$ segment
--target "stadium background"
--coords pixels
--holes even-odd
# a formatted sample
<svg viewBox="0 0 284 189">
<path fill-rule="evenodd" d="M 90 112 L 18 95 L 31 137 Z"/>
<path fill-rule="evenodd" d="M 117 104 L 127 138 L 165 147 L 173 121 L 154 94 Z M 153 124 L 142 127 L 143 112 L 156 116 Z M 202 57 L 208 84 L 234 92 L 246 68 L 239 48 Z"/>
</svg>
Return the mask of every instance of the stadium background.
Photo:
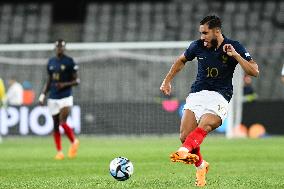
<svg viewBox="0 0 284 189">
<path fill-rule="evenodd" d="M 283 111 L 284 87 L 280 79 L 283 62 L 283 53 L 284 1 L 207 1 L 203 0 L 193 1 L 170 0 L 164 1 L 129 1 L 74 1 L 67 6 L 65 2 L 55 1 L 43 1 L 39 2 L 29 1 L 1 1 L 0 8 L 0 44 L 52 43 L 59 38 L 63 38 L 68 42 L 120 42 L 153 41 L 190 41 L 199 38 L 198 28 L 199 22 L 206 14 L 217 14 L 222 18 L 224 35 L 242 42 L 259 64 L 261 73 L 258 79 L 253 79 L 253 87 L 258 96 L 257 100 L 251 103 L 244 103 L 243 122 L 247 127 L 254 123 L 260 123 L 264 125 L 268 134 L 284 134 L 284 122 Z M 118 51 L 114 50 L 74 52 L 67 50 L 67 54 L 73 56 L 80 66 L 81 85 L 74 89 L 75 103 L 80 109 L 80 121 L 81 129 L 77 131 L 86 134 L 159 134 L 178 133 L 178 128 L 180 117 L 179 108 L 188 92 L 196 72 L 196 66 L 190 65 L 174 81 L 174 94 L 169 98 L 162 96 L 159 90 L 160 83 L 170 67 L 173 61 L 184 49 L 178 48 L 163 50 L 136 50 Z M 0 55 L 0 77 L 7 81 L 10 77 L 15 76 L 19 82 L 29 81 L 37 99 L 44 81 L 46 73 L 45 67 L 48 57 L 54 55 L 54 51 L 34 51 L 10 52 L 2 51 Z M 5 135 L 16 135 L 23 130 L 21 134 L 36 134 L 29 125 L 30 115 L 36 107 L 36 101 L 27 107 L 28 111 L 22 107 L 11 107 L 11 112 L 1 111 L 5 119 L 1 119 L 1 132 Z M 20 118 L 14 123 L 8 124 L 12 111 Z M 37 118 L 40 124 L 47 124 L 46 120 L 42 116 Z M 26 116 L 27 122 L 21 121 L 22 116 Z"/>
</svg>

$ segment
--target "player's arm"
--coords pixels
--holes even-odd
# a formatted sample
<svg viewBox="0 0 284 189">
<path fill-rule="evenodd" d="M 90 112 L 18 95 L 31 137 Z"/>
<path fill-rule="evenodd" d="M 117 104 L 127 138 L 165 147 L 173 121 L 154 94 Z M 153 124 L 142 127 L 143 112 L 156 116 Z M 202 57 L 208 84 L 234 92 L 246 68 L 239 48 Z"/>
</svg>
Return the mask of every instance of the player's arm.
<svg viewBox="0 0 284 189">
<path fill-rule="evenodd" d="M 182 55 L 178 57 L 172 66 L 162 83 L 160 89 L 165 95 L 170 95 L 171 91 L 171 84 L 170 84 L 172 80 L 175 76 L 185 65 L 185 64 L 187 61 L 187 60 L 183 53 Z"/>
<path fill-rule="evenodd" d="M 76 86 L 80 84 L 80 78 L 78 77 L 78 73 L 76 72 L 75 71 L 72 75 L 72 81 L 68 82 L 67 81 L 67 86 Z"/>
<path fill-rule="evenodd" d="M 74 72 L 72 75 L 72 79 L 70 81 L 66 82 L 60 82 L 56 83 L 57 90 L 58 89 L 63 89 L 63 88 L 75 86 L 80 84 L 80 80 L 78 76 L 77 72 Z"/>
<path fill-rule="evenodd" d="M 241 56 L 234 48 L 231 44 L 225 44 L 223 47 L 223 51 L 227 53 L 228 56 L 231 56 L 235 58 L 241 66 L 245 73 L 251 76 L 257 77 L 259 75 L 259 71 L 257 63 L 253 60 L 248 61 Z"/>
<path fill-rule="evenodd" d="M 50 88 L 51 81 L 51 77 L 48 73 L 48 77 L 46 83 L 45 83 L 42 91 L 39 97 L 39 104 L 42 105 L 44 104 L 44 102 L 46 95 L 48 92 Z"/>
</svg>

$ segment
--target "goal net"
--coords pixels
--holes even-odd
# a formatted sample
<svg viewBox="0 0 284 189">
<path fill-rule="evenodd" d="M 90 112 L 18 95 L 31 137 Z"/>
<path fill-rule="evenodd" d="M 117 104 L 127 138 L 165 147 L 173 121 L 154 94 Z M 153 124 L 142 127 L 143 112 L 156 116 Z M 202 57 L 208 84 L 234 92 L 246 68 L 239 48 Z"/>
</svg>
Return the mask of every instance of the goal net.
<svg viewBox="0 0 284 189">
<path fill-rule="evenodd" d="M 136 43 L 73 43 L 67 44 L 66 54 L 74 58 L 79 66 L 79 76 L 82 84 L 73 88 L 74 100 L 74 106 L 68 120 L 77 133 L 90 134 L 136 134 L 140 135 L 147 134 L 163 134 L 178 133 L 180 120 L 185 99 L 196 76 L 197 62 L 190 63 L 177 75 L 172 84 L 173 92 L 169 97 L 162 95 L 159 89 L 161 83 L 176 58 L 186 49 L 190 42 L 140 42 Z M 25 44 L 0 45 L 0 77 L 6 81 L 14 76 L 25 88 L 25 84 L 29 83 L 29 90 L 33 90 L 35 98 L 31 104 L 18 107 L 9 107 L 0 111 L 0 130 L 3 135 L 12 135 L 16 134 L 27 135 L 33 134 L 40 135 L 48 135 L 52 130 L 52 120 L 46 107 L 37 107 L 37 99 L 47 76 L 46 67 L 48 59 L 55 54 L 53 50 L 53 44 Z M 229 120 L 230 128 L 237 124 L 240 120 L 237 110 L 241 110 L 240 99 L 236 99 L 230 112 L 234 112 Z M 235 94 L 242 92 L 241 87 L 235 87 Z"/>
</svg>

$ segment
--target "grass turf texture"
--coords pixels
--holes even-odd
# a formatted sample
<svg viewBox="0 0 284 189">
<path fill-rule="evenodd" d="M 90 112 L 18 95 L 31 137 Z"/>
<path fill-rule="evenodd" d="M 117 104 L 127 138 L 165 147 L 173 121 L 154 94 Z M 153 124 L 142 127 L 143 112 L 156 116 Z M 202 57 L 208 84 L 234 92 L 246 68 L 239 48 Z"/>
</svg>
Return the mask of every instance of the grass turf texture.
<svg viewBox="0 0 284 189">
<path fill-rule="evenodd" d="M 99 188 L 114 189 L 121 188 L 125 189 L 129 188 L 133 189 L 168 188 L 194 188 L 195 174 L 195 168 L 181 163 L 171 163 L 168 155 L 179 147 L 178 136 L 152 137 L 86 137 L 80 136 L 81 144 L 78 157 L 72 160 L 67 158 L 62 161 L 57 161 L 53 159 L 55 153 L 53 141 L 51 137 L 17 138 L 5 138 L 3 143 L 0 146 L 0 188 L 64 188 L 68 189 L 73 188 Z M 284 188 L 284 182 L 283 178 L 284 172 L 284 153 L 283 149 L 284 143 L 284 138 L 280 137 L 259 139 L 255 140 L 251 139 L 236 139 L 228 140 L 222 137 L 209 136 L 205 140 L 201 149 L 204 157 L 210 164 L 211 171 L 209 171 L 206 188 Z M 134 174 L 129 180 L 122 182 L 114 180 L 110 175 L 108 170 L 110 161 L 117 156 L 124 156 L 130 159 L 134 165 Z M 66 154 L 70 144 L 64 137 L 63 144 L 65 154 Z"/>
</svg>

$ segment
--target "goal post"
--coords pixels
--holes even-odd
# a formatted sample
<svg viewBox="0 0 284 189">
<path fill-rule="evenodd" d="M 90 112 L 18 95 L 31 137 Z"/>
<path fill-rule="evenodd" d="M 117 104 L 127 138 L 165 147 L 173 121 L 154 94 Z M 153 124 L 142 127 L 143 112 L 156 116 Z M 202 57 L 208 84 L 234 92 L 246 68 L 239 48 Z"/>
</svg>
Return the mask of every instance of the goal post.
<svg viewBox="0 0 284 189">
<path fill-rule="evenodd" d="M 79 73 L 82 83 L 76 88 L 74 88 L 74 101 L 77 106 L 73 113 L 74 119 L 79 117 L 81 121 L 77 123 L 81 128 L 77 130 L 85 134 L 158 134 L 178 133 L 178 127 L 180 120 L 180 110 L 183 103 L 190 90 L 190 86 L 194 82 L 197 71 L 197 63 L 190 64 L 177 75 L 173 82 L 173 95 L 168 98 L 161 95 L 159 88 L 160 84 L 176 58 L 189 46 L 190 41 L 166 41 L 158 42 L 125 42 L 103 43 L 67 43 L 66 48 L 66 54 L 74 58 L 80 67 Z M 41 90 L 46 77 L 46 64 L 49 57 L 54 56 L 54 44 L 50 43 L 46 44 L 0 44 L 0 76 L 8 79 L 12 75 L 16 75 L 20 81 L 28 81 L 32 83 L 36 98 Z M 229 138 L 233 136 L 232 131 L 234 126 L 240 124 L 241 119 L 242 103 L 241 97 L 242 93 L 242 84 L 238 83 L 234 85 L 234 96 L 231 105 L 226 135 Z M 20 120 L 24 116 L 24 111 L 29 117 L 27 123 L 23 123 L 19 120 L 14 122 L 21 126 L 29 127 L 31 118 L 35 113 L 35 103 L 27 110 L 21 109 L 13 111 L 18 111 L 18 116 Z M 241 70 L 236 69 L 235 77 L 234 81 L 241 81 Z M 36 129 L 34 128 L 20 128 L 25 131 Z M 6 131 L 11 128 L 6 125 Z M 50 127 L 45 129 L 50 132 Z M 12 111 L 8 108 L 7 112 Z"/>
<path fill-rule="evenodd" d="M 235 69 L 234 74 L 233 81 L 234 93 L 231 100 L 229 104 L 228 120 L 228 124 L 226 130 L 226 137 L 229 138 L 234 138 L 235 136 L 234 131 L 234 127 L 235 127 L 241 124 L 242 120 L 243 100 L 243 71 L 242 69 L 238 64 Z"/>
</svg>

